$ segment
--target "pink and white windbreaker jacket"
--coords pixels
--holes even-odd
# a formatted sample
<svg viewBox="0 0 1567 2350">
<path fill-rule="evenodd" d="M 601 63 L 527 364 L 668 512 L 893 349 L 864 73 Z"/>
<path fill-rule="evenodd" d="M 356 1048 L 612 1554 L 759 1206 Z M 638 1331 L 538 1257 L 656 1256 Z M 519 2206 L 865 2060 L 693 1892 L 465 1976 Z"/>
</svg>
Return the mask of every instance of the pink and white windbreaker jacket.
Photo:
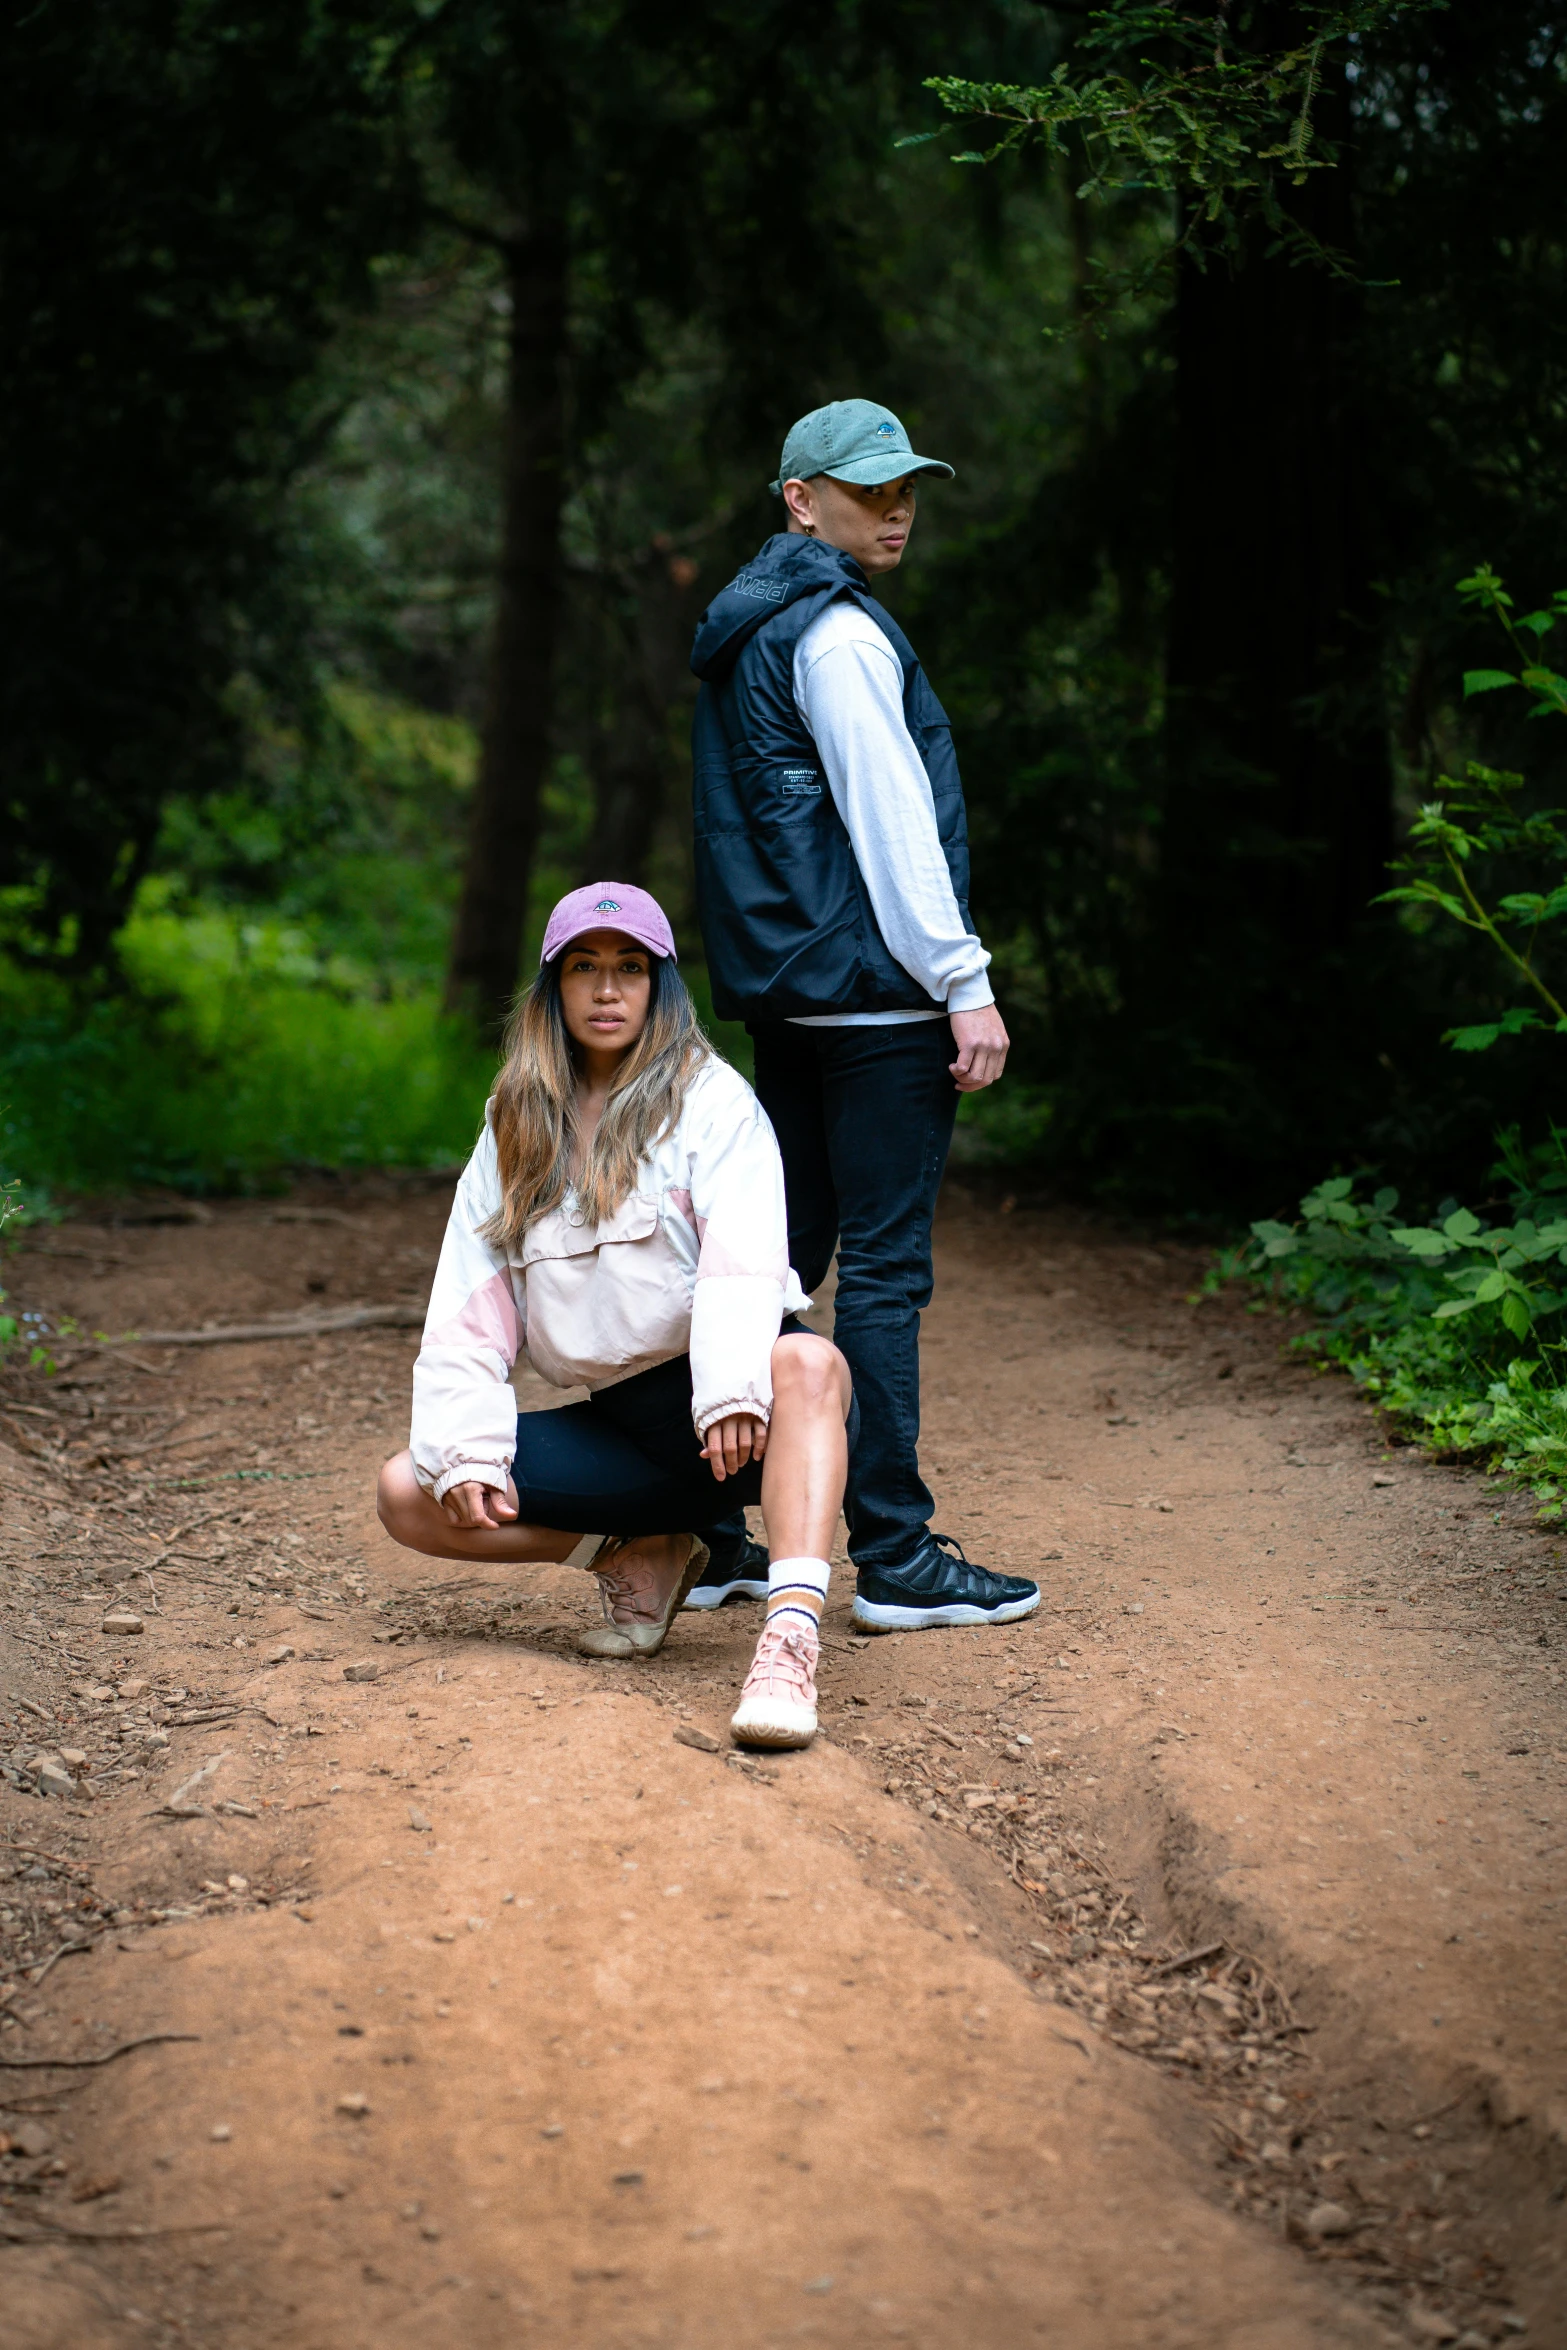
<svg viewBox="0 0 1567 2350">
<path fill-rule="evenodd" d="M 715 1055 L 688 1086 L 680 1118 L 642 1162 L 635 1191 L 615 1215 L 595 1227 L 576 1221 L 572 1201 L 540 1220 L 508 1251 L 480 1238 L 479 1230 L 501 1204 L 496 1147 L 489 1120 L 458 1187 L 444 1240 L 414 1375 L 411 1446 L 418 1482 L 437 1499 L 466 1480 L 504 1490 L 515 1447 L 516 1406 L 508 1375 L 520 1352 L 549 1383 L 597 1389 L 690 1351 L 695 1431 L 738 1411 L 771 1417 L 770 1355 L 784 1314 L 810 1305 L 789 1263 L 782 1164 L 772 1127 L 745 1080 Z"/>
</svg>

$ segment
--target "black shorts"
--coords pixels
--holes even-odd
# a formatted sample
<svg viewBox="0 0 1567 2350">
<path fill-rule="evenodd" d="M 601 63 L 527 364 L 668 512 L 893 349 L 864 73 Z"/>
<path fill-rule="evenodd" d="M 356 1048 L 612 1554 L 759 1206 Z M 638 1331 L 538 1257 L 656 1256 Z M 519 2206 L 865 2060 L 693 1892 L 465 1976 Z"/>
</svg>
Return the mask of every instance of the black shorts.
<svg viewBox="0 0 1567 2350">
<path fill-rule="evenodd" d="M 683 1355 L 595 1393 L 587 1401 L 519 1415 L 514 1470 L 521 1522 L 568 1531 L 613 1534 L 699 1532 L 761 1499 L 762 1464 L 753 1460 L 720 1483 L 708 1466 L 691 1422 L 692 1386 L 689 1356 Z M 793 1316 L 783 1318 L 784 1334 L 804 1333 L 804 1326 Z M 848 1432 L 851 1448 L 857 1431 L 858 1408 L 851 1403 Z"/>
</svg>

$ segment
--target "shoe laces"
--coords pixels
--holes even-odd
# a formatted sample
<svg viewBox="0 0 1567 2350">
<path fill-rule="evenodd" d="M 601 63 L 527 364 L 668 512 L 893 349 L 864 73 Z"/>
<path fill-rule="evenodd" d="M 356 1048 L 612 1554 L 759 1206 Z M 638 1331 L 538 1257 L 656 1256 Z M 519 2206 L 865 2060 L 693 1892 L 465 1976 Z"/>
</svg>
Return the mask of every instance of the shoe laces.
<svg viewBox="0 0 1567 2350">
<path fill-rule="evenodd" d="M 742 1691 L 742 1699 L 764 1695 L 807 1706 L 815 1705 L 814 1671 L 819 1646 L 798 1629 L 763 1630 Z"/>
<path fill-rule="evenodd" d="M 612 1626 L 630 1622 L 656 1623 L 663 1611 L 656 1572 L 646 1561 L 635 1561 L 623 1568 L 613 1563 L 594 1569 L 604 1619 Z"/>
</svg>

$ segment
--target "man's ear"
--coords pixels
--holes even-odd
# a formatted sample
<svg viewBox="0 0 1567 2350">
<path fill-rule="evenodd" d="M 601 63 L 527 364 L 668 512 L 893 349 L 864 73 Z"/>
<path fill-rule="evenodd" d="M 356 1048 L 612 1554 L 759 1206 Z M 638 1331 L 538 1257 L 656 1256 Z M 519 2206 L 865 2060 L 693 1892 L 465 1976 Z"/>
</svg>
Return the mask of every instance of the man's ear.
<svg viewBox="0 0 1567 2350">
<path fill-rule="evenodd" d="M 808 484 L 803 479 L 793 478 L 782 484 L 782 494 L 789 520 L 788 527 L 793 533 L 809 535 L 816 525 L 813 497 Z"/>
</svg>

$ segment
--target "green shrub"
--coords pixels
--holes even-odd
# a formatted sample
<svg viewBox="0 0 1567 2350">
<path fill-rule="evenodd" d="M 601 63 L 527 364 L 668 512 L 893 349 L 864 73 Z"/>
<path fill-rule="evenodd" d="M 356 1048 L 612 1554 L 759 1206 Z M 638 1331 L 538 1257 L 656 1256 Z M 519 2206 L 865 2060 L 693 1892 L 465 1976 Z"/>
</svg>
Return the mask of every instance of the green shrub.
<svg viewBox="0 0 1567 2350">
<path fill-rule="evenodd" d="M 82 1011 L 59 983 L 13 972 L 1 974 L 0 1155 L 28 1183 L 91 1191 L 154 1183 L 197 1193 L 267 1189 L 301 1166 L 419 1166 L 460 1161 L 472 1145 L 494 1064 L 465 1027 L 444 1019 L 433 991 L 385 992 L 342 957 L 320 953 L 305 930 L 274 920 L 248 921 L 221 911 L 177 916 L 152 894 L 122 933 L 121 957 L 130 986 Z"/>
<path fill-rule="evenodd" d="M 1508 1007 L 1497 1020 L 1456 1027 L 1445 1039 L 1457 1050 L 1476 1053 L 1533 1028 L 1567 1034 L 1567 1009 L 1538 968 L 1537 955 L 1555 944 L 1555 926 L 1567 917 L 1567 811 L 1523 807 L 1524 777 L 1469 760 L 1462 779 L 1440 774 L 1434 781 L 1435 798 L 1421 806 L 1410 832 L 1407 850 L 1395 868 L 1407 877 L 1379 901 L 1405 904 L 1413 921 L 1439 915 L 1491 941 L 1515 985 L 1525 986 L 1533 1000 Z M 1533 696 L 1530 717 L 1567 716 L 1567 679 L 1545 665 L 1538 650 L 1544 638 L 1567 618 L 1567 590 L 1557 590 L 1550 607 L 1512 619 L 1513 600 L 1488 564 L 1457 585 L 1464 601 L 1491 613 L 1505 634 L 1519 670 L 1479 669 L 1464 673 L 1464 698 L 1517 688 Z M 1521 864 L 1535 887 L 1498 893 L 1485 879 Z M 1531 651 L 1519 631 L 1534 639 Z"/>
<path fill-rule="evenodd" d="M 1342 1366 L 1406 1434 L 1435 1452 L 1473 1457 L 1531 1489 L 1545 1516 L 1559 1516 L 1567 1500 L 1567 1156 L 1558 1135 L 1546 1166 L 1522 1171 L 1515 1154 L 1508 1169 L 1516 1178 L 1512 1219 L 1494 1225 L 1449 1201 L 1430 1224 L 1398 1224 L 1398 1194 L 1389 1188 L 1357 1201 L 1352 1178 L 1336 1178 L 1304 1196 L 1297 1224 L 1259 1220 L 1245 1243 L 1225 1253 L 1208 1278 L 1208 1289 L 1239 1277 L 1281 1305 L 1307 1307 L 1316 1325 L 1292 1342 L 1299 1351 Z"/>
<path fill-rule="evenodd" d="M 1237 1276 L 1318 1318 L 1296 1347 L 1342 1366 L 1413 1438 L 1442 1453 L 1474 1456 L 1531 1489 L 1546 1516 L 1567 1508 L 1567 1139 L 1553 1126 L 1549 1142 L 1525 1154 L 1515 1133 L 1500 1137 L 1514 1211 L 1508 1223 L 1491 1224 L 1452 1200 L 1428 1224 L 1396 1224 L 1398 1193 L 1389 1187 L 1360 1202 L 1348 1176 L 1325 1182 L 1302 1198 L 1298 1224 L 1257 1221 L 1248 1240 L 1219 1259 L 1209 1286 Z M 1537 964 L 1567 913 L 1567 811 L 1524 807 L 1522 777 L 1469 761 L 1462 779 L 1439 775 L 1396 869 L 1406 878 L 1385 897 L 1406 906 L 1411 922 L 1443 918 L 1486 938 L 1531 1000 L 1507 1007 L 1498 1019 L 1453 1029 L 1445 1040 L 1460 1052 L 1482 1052 L 1531 1028 L 1567 1033 L 1567 1010 Z M 1567 678 L 1544 665 L 1538 647 L 1567 617 L 1567 591 L 1558 591 L 1549 607 L 1517 617 L 1499 575 L 1484 564 L 1458 586 L 1463 600 L 1491 614 L 1505 634 L 1518 668 L 1467 671 L 1465 697 L 1518 688 L 1534 696 L 1530 716 L 1567 716 Z M 1521 868 L 1535 887 L 1508 889 L 1507 875 Z"/>
<path fill-rule="evenodd" d="M 41 1186 L 89 1192 L 153 1184 L 199 1194 L 275 1189 L 299 1168 L 420 1167 L 461 1162 L 472 1147 L 496 1062 L 466 1024 L 445 1017 L 435 988 L 345 951 L 341 925 L 206 904 L 183 909 L 170 883 L 152 880 L 117 943 L 124 988 L 85 1008 L 60 980 L 0 963 L 0 1170 L 20 1177 L 20 1214 L 46 1212 Z M 719 1049 L 750 1075 L 750 1041 L 741 1025 L 713 1021 L 706 972 L 696 963 L 684 973 Z"/>
</svg>

